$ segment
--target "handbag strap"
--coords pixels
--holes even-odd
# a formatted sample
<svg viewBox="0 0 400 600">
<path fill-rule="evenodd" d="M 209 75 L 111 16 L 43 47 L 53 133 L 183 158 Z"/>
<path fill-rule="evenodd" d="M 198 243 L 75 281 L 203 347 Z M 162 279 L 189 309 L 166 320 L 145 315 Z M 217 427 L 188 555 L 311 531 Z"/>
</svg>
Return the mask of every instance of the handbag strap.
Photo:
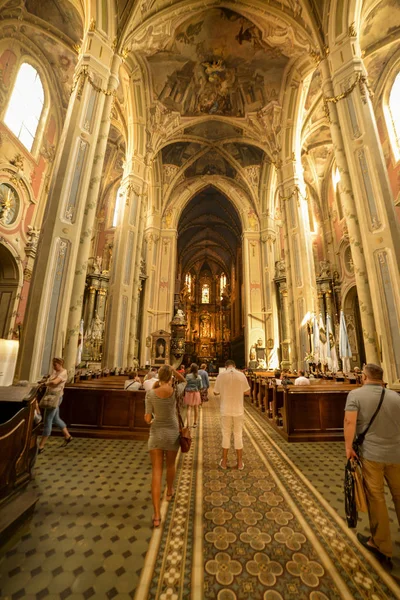
<svg viewBox="0 0 400 600">
<path fill-rule="evenodd" d="M 385 393 L 385 388 L 383 388 L 381 394 L 379 403 L 367 427 L 363 433 L 361 435 L 363 439 L 364 439 L 366 435 L 374 421 L 381 408 L 383 401 Z"/>
<path fill-rule="evenodd" d="M 125 389 L 124 391 L 127 391 L 135 382 L 136 384 L 136 380 L 133 380 Z"/>
</svg>

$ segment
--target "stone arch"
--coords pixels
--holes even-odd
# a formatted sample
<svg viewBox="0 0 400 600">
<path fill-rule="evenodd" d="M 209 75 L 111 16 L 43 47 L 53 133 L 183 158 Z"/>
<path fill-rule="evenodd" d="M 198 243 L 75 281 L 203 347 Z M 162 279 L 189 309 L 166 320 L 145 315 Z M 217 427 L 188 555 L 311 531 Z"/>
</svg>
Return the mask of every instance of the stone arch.
<svg viewBox="0 0 400 600">
<path fill-rule="evenodd" d="M 215 188 L 222 192 L 232 203 L 238 213 L 243 231 L 250 230 L 259 229 L 260 222 L 258 212 L 247 192 L 242 189 L 236 182 L 222 176 L 211 175 L 198 177 L 190 181 L 186 181 L 176 187 L 166 203 L 163 212 L 163 218 L 170 210 L 171 224 L 171 228 L 176 229 L 182 211 L 194 196 L 204 189 L 210 186 Z M 256 217 L 256 223 L 253 222 Z"/>
<path fill-rule="evenodd" d="M 17 297 L 19 289 L 22 285 L 22 275 L 14 253 L 12 252 L 12 248 L 0 242 L 0 338 L 4 338 L 8 339 L 12 337 L 12 329 L 15 322 L 15 312 L 18 301 Z"/>
</svg>

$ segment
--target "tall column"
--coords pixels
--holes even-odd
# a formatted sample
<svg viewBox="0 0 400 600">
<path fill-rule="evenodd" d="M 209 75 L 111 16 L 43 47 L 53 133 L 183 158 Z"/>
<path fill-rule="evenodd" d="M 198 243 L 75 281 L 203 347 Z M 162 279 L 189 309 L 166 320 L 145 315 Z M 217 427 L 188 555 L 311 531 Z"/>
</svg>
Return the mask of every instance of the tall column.
<svg viewBox="0 0 400 600">
<path fill-rule="evenodd" d="M 94 316 L 95 309 L 96 295 L 99 288 L 99 280 L 95 281 L 91 280 L 89 290 L 89 297 L 87 309 L 85 327 L 89 327 Z"/>
<path fill-rule="evenodd" d="M 153 324 L 154 330 L 161 329 L 170 330 L 170 322 L 173 316 L 174 292 L 174 285 L 176 264 L 177 244 L 177 229 L 162 229 L 161 233 L 158 253 L 157 270 L 156 280 L 158 285 L 158 292 L 156 296 L 155 315 L 155 319 Z"/>
<path fill-rule="evenodd" d="M 367 361 L 380 364 L 380 358 L 377 347 L 376 330 L 372 301 L 368 278 L 368 271 L 364 251 L 360 223 L 357 214 L 352 182 L 344 147 L 341 126 L 339 121 L 336 103 L 329 103 L 330 128 L 332 137 L 336 163 L 341 177 L 340 196 L 346 221 L 349 237 L 360 309 L 366 355 Z M 324 97 L 333 97 L 333 90 L 328 62 L 325 58 L 321 63 L 322 86 Z"/>
<path fill-rule="evenodd" d="M 100 281 L 100 287 L 98 291 L 97 301 L 96 308 L 97 313 L 102 322 L 104 323 L 105 319 L 106 302 L 107 298 L 108 286 L 108 276 L 106 277 L 102 275 Z"/>
<path fill-rule="evenodd" d="M 114 100 L 113 92 L 117 89 L 119 83 L 118 74 L 121 58 L 115 54 L 112 64 L 104 104 L 94 160 L 87 197 L 78 250 L 70 304 L 64 357 L 69 376 L 72 377 L 74 373 L 76 350 L 78 344 L 79 326 L 81 318 L 82 306 L 88 258 L 90 253 L 92 233 L 95 221 L 97 202 L 111 120 L 111 113 Z"/>
<path fill-rule="evenodd" d="M 143 242 L 145 219 L 145 215 L 146 207 L 145 202 L 142 202 L 140 216 L 135 261 L 135 273 L 133 283 L 132 308 L 131 313 L 129 337 L 128 356 L 128 365 L 130 366 L 134 357 L 137 357 L 137 349 L 139 340 L 137 339 L 138 323 L 138 315 L 142 293 L 143 275 L 141 267 Z"/>
<path fill-rule="evenodd" d="M 120 367 L 132 366 L 128 361 L 128 355 L 131 349 L 130 342 L 130 337 L 132 333 L 131 326 L 133 305 L 136 301 L 137 288 L 140 269 L 140 259 L 141 247 L 139 238 L 142 225 L 142 203 L 145 202 L 143 190 L 146 176 L 146 166 L 142 158 L 136 158 L 127 166 L 129 173 L 122 179 L 121 188 L 124 198 L 124 209 L 116 230 L 114 256 L 110 276 L 110 296 L 106 327 L 106 354 L 104 360 L 104 364 L 109 367 L 115 366 Z"/>
<path fill-rule="evenodd" d="M 148 279 L 146 283 L 146 287 L 144 300 L 143 317 L 145 321 L 142 330 L 140 360 L 140 364 L 150 364 L 150 359 L 151 349 L 147 342 L 148 337 L 156 328 L 155 324 L 156 310 L 157 286 L 157 262 L 160 239 L 160 229 L 154 225 L 145 229 L 144 235 L 147 273 Z"/>
<path fill-rule="evenodd" d="M 246 267 L 244 270 L 244 303 L 246 331 L 245 348 L 245 353 L 246 361 L 248 361 L 251 346 L 257 345 L 258 338 L 263 339 L 263 347 L 265 347 L 265 312 L 263 304 L 262 283 L 261 258 L 261 246 L 260 233 L 252 231 L 243 231 L 243 262 Z"/>
<path fill-rule="evenodd" d="M 364 312 L 372 309 L 371 323 L 364 335 L 367 339 L 366 347 L 367 361 L 383 362 L 385 374 L 390 383 L 400 385 L 400 277 L 399 267 L 400 247 L 400 229 L 396 218 L 392 193 L 380 141 L 374 112 L 367 84 L 366 72 L 361 56 L 361 52 L 355 32 L 351 32 L 332 47 L 327 61 L 331 67 L 333 94 L 329 91 L 329 83 L 325 82 L 325 96 L 345 94 L 345 98 L 338 100 L 333 110 L 328 101 L 332 124 L 344 132 L 343 145 L 353 189 L 354 200 L 345 221 L 356 220 L 359 224 L 359 241 L 363 250 L 371 301 L 365 306 L 360 304 L 362 318 Z M 355 243 L 353 239 L 352 254 Z"/>
<path fill-rule="evenodd" d="M 292 364 L 291 352 L 292 348 L 291 341 L 289 308 L 288 301 L 288 290 L 286 281 L 282 280 L 279 284 L 280 299 L 282 315 L 282 335 L 281 348 L 282 352 L 281 359 L 281 369 L 290 369 Z"/>
<path fill-rule="evenodd" d="M 73 368 L 76 354 L 88 253 L 82 251 L 86 235 L 90 239 L 90 226 L 85 212 L 94 210 L 97 199 L 98 178 L 101 174 L 102 154 L 98 147 L 99 137 L 108 131 L 103 119 L 111 111 L 112 91 L 116 86 L 116 77 L 110 77 L 111 68 L 116 73 L 119 60 L 114 57 L 114 51 L 101 34 L 92 28 L 85 35 L 82 52 L 77 65 L 74 84 L 54 166 L 53 175 L 45 211 L 31 285 L 20 348 L 16 377 L 34 381 L 42 374 L 48 372 L 52 356 L 63 354 L 63 346 L 68 345 L 67 367 Z M 70 306 L 76 314 L 72 320 Z M 75 281 L 77 277 L 82 282 L 77 286 Z M 72 329 L 74 339 L 70 340 Z"/>
<path fill-rule="evenodd" d="M 314 262 L 310 240 L 310 233 L 307 202 L 305 195 L 301 193 L 301 183 L 296 174 L 296 168 L 295 160 L 286 160 L 280 170 L 280 185 L 283 190 L 282 199 L 285 216 L 284 222 L 285 232 L 285 259 L 288 272 L 287 286 L 288 292 L 289 313 L 292 304 L 291 333 L 290 337 L 296 342 L 295 347 L 296 352 L 292 354 L 295 368 L 304 368 L 304 358 L 307 352 L 307 330 L 306 317 L 307 313 L 311 313 L 315 311 L 316 291 L 316 280 Z"/>
</svg>

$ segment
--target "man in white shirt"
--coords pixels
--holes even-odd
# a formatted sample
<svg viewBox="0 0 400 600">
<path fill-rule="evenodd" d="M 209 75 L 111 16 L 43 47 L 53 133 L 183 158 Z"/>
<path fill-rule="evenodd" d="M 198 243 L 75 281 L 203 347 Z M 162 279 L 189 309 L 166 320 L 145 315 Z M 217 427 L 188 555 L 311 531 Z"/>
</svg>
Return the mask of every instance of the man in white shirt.
<svg viewBox="0 0 400 600">
<path fill-rule="evenodd" d="M 295 385 L 310 385 L 310 381 L 309 379 L 305 377 L 305 373 L 303 370 L 299 370 L 299 378 L 298 376 L 295 380 Z"/>
<path fill-rule="evenodd" d="M 157 374 L 157 369 L 153 368 L 146 376 L 144 381 L 143 383 L 143 387 L 146 392 L 152 389 L 156 381 L 158 381 Z"/>
<path fill-rule="evenodd" d="M 237 453 L 237 468 L 243 471 L 244 465 L 242 458 L 242 453 L 243 445 L 242 434 L 244 415 L 244 395 L 249 395 L 250 389 L 246 376 L 241 372 L 236 370 L 234 361 L 229 360 L 225 363 L 226 371 L 218 375 L 214 388 L 214 394 L 220 397 L 221 428 L 222 430 L 222 458 L 219 464 L 223 470 L 227 470 L 227 460 L 231 437 L 233 427 L 234 441 L 234 446 Z"/>
</svg>

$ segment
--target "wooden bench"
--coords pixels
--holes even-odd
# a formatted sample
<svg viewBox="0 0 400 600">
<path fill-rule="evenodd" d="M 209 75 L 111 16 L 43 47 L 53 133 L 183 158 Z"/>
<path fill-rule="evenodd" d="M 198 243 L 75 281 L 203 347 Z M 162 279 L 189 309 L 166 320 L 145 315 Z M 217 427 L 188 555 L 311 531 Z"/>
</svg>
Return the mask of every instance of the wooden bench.
<svg viewBox="0 0 400 600">
<path fill-rule="evenodd" d="M 265 385 L 260 408 L 268 421 L 288 442 L 313 441 L 343 441 L 343 431 L 344 409 L 348 393 L 360 385 L 347 384 L 330 381 L 323 381 L 318 384 L 314 383 L 309 386 L 299 386 Z"/>
<path fill-rule="evenodd" d="M 104 385 L 100 386 L 97 380 L 97 386 L 87 385 L 87 382 L 66 386 L 64 390 L 64 397 L 60 409 L 60 417 L 66 421 L 68 429 L 73 436 L 109 439 L 124 439 L 147 440 L 150 426 L 144 421 L 145 405 L 145 391 L 123 391 L 123 379 L 122 386 L 118 389 Z"/>
<path fill-rule="evenodd" d="M 0 408 L 0 539 L 5 540 L 4 534 L 24 516 L 33 510 L 38 498 L 33 490 L 27 489 L 27 485 L 32 477 L 32 471 L 37 453 L 37 440 L 38 426 L 34 426 L 34 413 L 36 402 L 36 394 L 37 388 L 34 388 L 26 399 L 21 402 L 13 401 L 0 401 Z"/>
<path fill-rule="evenodd" d="M 301 386 L 286 386 L 283 391 L 283 406 L 282 410 L 283 422 L 281 432 L 284 438 L 291 442 L 304 441 L 344 441 L 343 430 L 344 410 L 348 393 L 358 386 L 333 382 L 319 385 Z"/>
</svg>

